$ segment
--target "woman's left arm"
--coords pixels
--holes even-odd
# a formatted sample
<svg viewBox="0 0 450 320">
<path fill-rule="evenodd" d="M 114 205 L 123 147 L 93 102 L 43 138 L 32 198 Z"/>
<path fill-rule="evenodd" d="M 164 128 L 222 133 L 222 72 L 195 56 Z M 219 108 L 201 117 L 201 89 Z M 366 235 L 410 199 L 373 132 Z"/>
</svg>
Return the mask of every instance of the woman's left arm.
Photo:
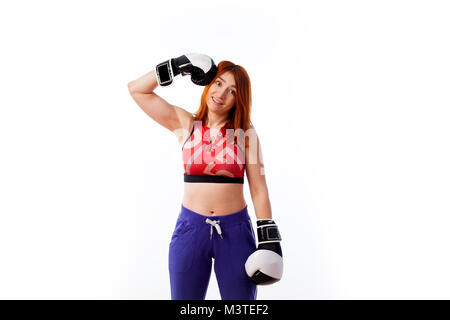
<svg viewBox="0 0 450 320">
<path fill-rule="evenodd" d="M 266 183 L 263 159 L 260 141 L 255 129 L 252 127 L 245 133 L 249 140 L 249 144 L 246 150 L 245 155 L 246 173 L 255 212 L 257 219 L 272 219 L 272 213 L 267 184 Z"/>
<path fill-rule="evenodd" d="M 249 141 L 249 146 L 246 150 L 246 167 L 247 177 L 257 219 L 256 223 L 258 244 L 256 251 L 249 256 L 245 264 L 246 274 L 257 284 L 271 284 L 280 280 L 283 272 L 283 260 L 281 247 L 280 243 L 281 239 L 277 226 L 272 219 L 271 207 L 266 182 L 260 142 L 258 137 L 254 128 L 250 128 Z"/>
</svg>

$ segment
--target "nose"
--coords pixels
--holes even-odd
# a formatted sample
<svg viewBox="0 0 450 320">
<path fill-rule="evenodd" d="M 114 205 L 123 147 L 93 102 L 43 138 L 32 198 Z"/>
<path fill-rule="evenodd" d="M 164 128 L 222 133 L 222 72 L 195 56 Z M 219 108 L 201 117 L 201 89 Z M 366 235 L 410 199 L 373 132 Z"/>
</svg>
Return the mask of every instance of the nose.
<svg viewBox="0 0 450 320">
<path fill-rule="evenodd" d="M 224 101 L 226 97 L 226 95 L 227 89 L 225 88 L 223 89 L 219 89 L 218 93 L 219 92 L 218 98 L 219 97 Z"/>
</svg>

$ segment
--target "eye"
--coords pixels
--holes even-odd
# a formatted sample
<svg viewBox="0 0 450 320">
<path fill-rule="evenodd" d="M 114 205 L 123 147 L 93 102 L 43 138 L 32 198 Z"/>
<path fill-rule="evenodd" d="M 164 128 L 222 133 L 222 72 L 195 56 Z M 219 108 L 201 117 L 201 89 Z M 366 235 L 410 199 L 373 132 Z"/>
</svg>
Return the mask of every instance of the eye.
<svg viewBox="0 0 450 320">
<path fill-rule="evenodd" d="M 236 96 L 236 92 L 234 90 L 230 89 L 231 93 L 235 96 Z M 216 84 L 220 85 L 222 83 L 218 80 L 216 80 Z"/>
</svg>

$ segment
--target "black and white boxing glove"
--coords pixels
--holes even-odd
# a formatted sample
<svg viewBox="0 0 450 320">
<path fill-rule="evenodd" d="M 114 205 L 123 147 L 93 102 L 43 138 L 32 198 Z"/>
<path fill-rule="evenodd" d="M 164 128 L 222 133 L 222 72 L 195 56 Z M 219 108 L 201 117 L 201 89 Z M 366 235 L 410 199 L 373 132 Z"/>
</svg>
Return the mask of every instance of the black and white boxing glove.
<svg viewBox="0 0 450 320">
<path fill-rule="evenodd" d="M 257 219 L 257 230 L 258 246 L 256 251 L 249 256 L 245 264 L 246 273 L 257 285 L 268 285 L 276 282 L 281 279 L 283 271 L 283 262 L 281 246 L 280 245 L 281 237 L 279 233 L 278 228 L 274 221 L 270 219 Z"/>
<path fill-rule="evenodd" d="M 160 86 L 169 86 L 173 81 L 174 77 L 181 73 L 182 76 L 191 75 L 191 81 L 196 84 L 201 86 L 205 86 L 211 83 L 217 73 L 217 67 L 214 62 L 213 59 L 206 55 L 195 53 L 190 53 L 179 57 L 170 59 L 161 63 L 156 66 L 157 81 Z"/>
</svg>

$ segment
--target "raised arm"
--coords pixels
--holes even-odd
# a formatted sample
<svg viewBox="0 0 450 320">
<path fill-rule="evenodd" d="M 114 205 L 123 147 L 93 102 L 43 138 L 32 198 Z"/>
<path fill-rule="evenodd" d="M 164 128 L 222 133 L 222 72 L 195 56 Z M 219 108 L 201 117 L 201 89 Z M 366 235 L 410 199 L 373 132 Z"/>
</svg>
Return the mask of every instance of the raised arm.
<svg viewBox="0 0 450 320">
<path fill-rule="evenodd" d="M 145 113 L 162 126 L 175 133 L 177 129 L 189 128 L 192 118 L 192 114 L 181 108 L 171 104 L 153 92 L 158 85 L 156 71 L 154 70 L 137 79 L 128 83 L 128 88 L 131 95 L 134 100 Z"/>
</svg>

